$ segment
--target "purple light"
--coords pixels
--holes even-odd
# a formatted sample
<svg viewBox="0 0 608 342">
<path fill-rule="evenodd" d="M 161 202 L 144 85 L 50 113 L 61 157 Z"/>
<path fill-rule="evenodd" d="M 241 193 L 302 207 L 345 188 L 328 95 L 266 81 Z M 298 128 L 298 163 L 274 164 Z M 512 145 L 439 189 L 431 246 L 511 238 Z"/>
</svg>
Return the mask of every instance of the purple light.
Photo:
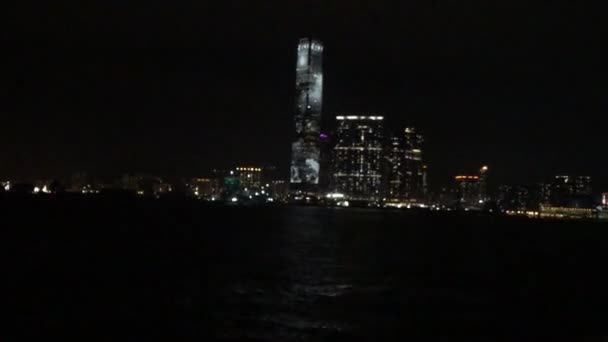
<svg viewBox="0 0 608 342">
<path fill-rule="evenodd" d="M 320 139 L 325 140 L 326 140 L 330 137 L 326 134 L 322 133 L 320 135 Z"/>
</svg>

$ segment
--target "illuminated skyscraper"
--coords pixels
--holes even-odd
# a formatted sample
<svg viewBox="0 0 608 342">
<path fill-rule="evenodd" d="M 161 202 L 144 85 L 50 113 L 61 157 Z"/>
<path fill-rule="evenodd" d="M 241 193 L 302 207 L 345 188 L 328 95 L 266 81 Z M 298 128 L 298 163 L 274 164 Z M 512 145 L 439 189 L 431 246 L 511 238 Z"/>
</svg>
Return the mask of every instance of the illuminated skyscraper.
<svg viewBox="0 0 608 342">
<path fill-rule="evenodd" d="M 334 149 L 333 182 L 332 187 L 335 192 L 345 194 L 348 199 L 355 200 L 375 201 L 380 199 L 382 187 L 383 127 L 383 116 L 337 116 L 338 125 L 336 139 L 336 145 Z"/>
<path fill-rule="evenodd" d="M 291 171 L 290 181 L 292 189 L 299 190 L 313 190 L 317 188 L 320 180 L 320 152 L 321 148 L 320 131 L 322 108 L 323 76 L 322 66 L 323 52 L 323 46 L 320 41 L 306 38 L 300 40 L 298 47 L 296 86 L 296 112 L 294 117 L 295 131 L 294 140 L 292 144 Z"/>
<path fill-rule="evenodd" d="M 426 181 L 426 167 L 423 162 L 422 153 L 422 147 L 424 140 L 421 134 L 414 128 L 409 127 L 390 138 L 387 152 L 388 168 L 387 196 L 391 201 L 410 200 L 423 200 L 426 195 L 427 186 Z"/>
<path fill-rule="evenodd" d="M 391 136 L 388 143 L 387 148 L 386 155 L 388 167 L 387 172 L 388 170 L 386 185 L 386 196 L 391 201 L 399 201 L 405 199 L 404 189 L 405 179 L 405 153 L 403 139 L 401 136 Z"/>
<path fill-rule="evenodd" d="M 422 158 L 422 145 L 424 141 L 422 135 L 418 133 L 416 129 L 412 127 L 408 127 L 404 129 L 405 152 L 405 194 L 407 199 L 423 199 L 425 196 L 425 169 Z"/>
</svg>

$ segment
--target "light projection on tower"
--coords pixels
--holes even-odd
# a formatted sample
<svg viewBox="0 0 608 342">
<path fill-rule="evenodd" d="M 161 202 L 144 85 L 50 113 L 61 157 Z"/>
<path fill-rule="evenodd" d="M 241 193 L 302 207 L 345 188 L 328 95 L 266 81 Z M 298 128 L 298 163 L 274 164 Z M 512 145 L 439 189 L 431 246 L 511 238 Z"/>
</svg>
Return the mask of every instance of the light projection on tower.
<svg viewBox="0 0 608 342">
<path fill-rule="evenodd" d="M 322 109 L 323 77 L 322 66 L 323 44 L 319 41 L 306 38 L 300 40 L 298 47 L 296 86 L 296 111 L 294 116 L 295 136 L 292 145 L 291 172 L 291 183 L 298 185 L 318 185 L 320 169 L 320 128 Z"/>
</svg>

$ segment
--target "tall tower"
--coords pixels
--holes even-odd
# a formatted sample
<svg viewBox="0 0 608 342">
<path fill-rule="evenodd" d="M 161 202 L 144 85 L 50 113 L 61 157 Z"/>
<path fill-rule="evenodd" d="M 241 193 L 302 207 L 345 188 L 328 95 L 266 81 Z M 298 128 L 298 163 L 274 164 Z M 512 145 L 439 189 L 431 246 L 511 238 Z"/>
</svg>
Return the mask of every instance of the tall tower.
<svg viewBox="0 0 608 342">
<path fill-rule="evenodd" d="M 405 150 L 403 138 L 401 135 L 391 135 L 388 144 L 386 147 L 387 174 L 385 183 L 386 187 L 386 197 L 391 201 L 397 202 L 405 199 L 404 187 L 405 185 Z"/>
<path fill-rule="evenodd" d="M 388 148 L 387 157 L 389 169 L 388 171 L 387 198 L 391 201 L 421 201 L 425 200 L 427 192 L 426 175 L 426 167 L 423 162 L 423 146 L 424 140 L 422 135 L 414 127 L 406 127 L 404 130 L 392 136 L 390 140 L 390 145 Z"/>
<path fill-rule="evenodd" d="M 307 38 L 302 38 L 299 43 L 298 48 L 296 86 L 296 110 L 294 118 L 295 128 L 295 136 L 292 144 L 291 171 L 290 181 L 292 190 L 315 191 L 319 185 L 320 175 L 320 157 L 321 149 L 320 132 L 322 109 L 323 77 L 322 63 L 323 55 L 323 46 L 320 41 Z"/>
<path fill-rule="evenodd" d="M 337 142 L 334 148 L 333 187 L 336 192 L 345 194 L 350 200 L 375 201 L 380 201 L 382 185 L 383 128 L 383 116 L 337 116 Z"/>
<path fill-rule="evenodd" d="M 413 127 L 408 127 L 404 130 L 405 164 L 405 182 L 404 191 L 406 199 L 415 199 L 419 200 L 424 199 L 425 191 L 424 163 L 422 157 L 422 146 L 424 142 L 423 136 Z"/>
</svg>

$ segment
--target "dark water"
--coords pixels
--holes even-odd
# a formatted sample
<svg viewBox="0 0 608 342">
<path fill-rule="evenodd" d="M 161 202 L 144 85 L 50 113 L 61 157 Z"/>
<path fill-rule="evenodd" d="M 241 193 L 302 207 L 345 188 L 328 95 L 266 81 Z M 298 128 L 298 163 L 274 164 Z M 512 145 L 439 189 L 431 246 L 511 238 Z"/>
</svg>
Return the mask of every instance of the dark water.
<svg viewBox="0 0 608 342">
<path fill-rule="evenodd" d="M 2 239 L 8 254 L 4 271 L 10 327 L 3 334 L 7 341 L 54 337 L 79 337 L 88 340 L 142 340 L 160 337 L 164 340 L 283 341 L 604 341 L 608 332 L 607 225 L 597 223 L 529 221 L 500 218 L 349 209 L 209 207 L 190 202 L 86 202 L 73 200 L 2 203 L 3 222 L 16 218 L 17 222 L 3 227 Z"/>
</svg>

